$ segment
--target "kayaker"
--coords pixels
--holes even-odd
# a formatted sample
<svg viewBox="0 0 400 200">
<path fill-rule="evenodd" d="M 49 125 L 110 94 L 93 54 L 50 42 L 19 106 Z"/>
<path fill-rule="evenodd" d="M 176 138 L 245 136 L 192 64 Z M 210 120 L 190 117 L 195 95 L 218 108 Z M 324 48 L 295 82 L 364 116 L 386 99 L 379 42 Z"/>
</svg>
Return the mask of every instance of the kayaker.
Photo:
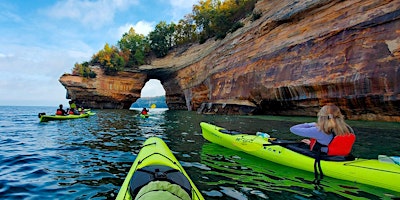
<svg viewBox="0 0 400 200">
<path fill-rule="evenodd" d="M 307 144 L 310 146 L 310 150 L 315 151 L 320 151 L 328 154 L 329 155 L 338 155 L 345 156 L 350 154 L 353 145 L 355 140 L 355 136 L 353 130 L 349 125 L 345 123 L 344 118 L 340 110 L 336 105 L 332 104 L 328 104 L 323 106 L 318 113 L 318 118 L 317 122 L 300 124 L 291 127 L 290 130 L 293 133 L 300 136 L 312 138 L 310 139 L 303 139 L 302 142 Z"/>
<path fill-rule="evenodd" d="M 63 109 L 63 105 L 61 104 L 60 104 L 58 109 L 56 111 L 56 115 L 68 115 L 66 111 Z"/>
<path fill-rule="evenodd" d="M 80 114 L 86 113 L 85 112 L 85 108 L 84 110 L 83 106 L 79 106 L 81 107 L 77 107 L 79 108 L 77 109 Z"/>
<path fill-rule="evenodd" d="M 141 112 L 142 115 L 147 115 L 149 110 L 148 110 L 145 108 L 143 108 Z"/>
<path fill-rule="evenodd" d="M 70 107 L 70 109 L 76 109 L 77 107 L 74 101 L 70 100 L 72 101 L 69 101 Z"/>
<path fill-rule="evenodd" d="M 77 106 L 74 101 L 71 100 L 70 102 L 69 100 L 70 108 L 69 114 L 80 115 L 80 113 L 77 109 Z"/>
</svg>

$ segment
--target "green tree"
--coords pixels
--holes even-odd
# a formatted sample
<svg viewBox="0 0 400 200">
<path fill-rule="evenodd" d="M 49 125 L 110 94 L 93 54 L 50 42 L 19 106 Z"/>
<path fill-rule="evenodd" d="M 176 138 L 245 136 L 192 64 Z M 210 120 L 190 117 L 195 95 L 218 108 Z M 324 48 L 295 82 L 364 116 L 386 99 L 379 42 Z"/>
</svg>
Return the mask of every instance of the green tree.
<svg viewBox="0 0 400 200">
<path fill-rule="evenodd" d="M 175 27 L 174 38 L 175 44 L 177 45 L 181 45 L 189 43 L 194 42 L 197 40 L 196 26 L 194 23 L 193 16 L 191 15 L 187 15 L 186 14 L 185 19 L 181 19 Z"/>
<path fill-rule="evenodd" d="M 157 57 L 162 57 L 168 54 L 169 49 L 174 45 L 174 39 L 173 41 L 175 29 L 175 25 L 176 24 L 172 23 L 168 25 L 165 21 L 163 21 L 156 25 L 156 26 L 154 31 L 150 32 L 149 36 L 150 46 L 151 50 L 154 52 Z"/>
<path fill-rule="evenodd" d="M 82 64 L 76 63 L 75 63 L 72 74 L 84 77 L 94 78 L 96 77 L 96 73 L 92 71 L 90 67 L 88 62 L 83 62 Z"/>
<path fill-rule="evenodd" d="M 99 64 L 102 69 L 104 69 L 105 73 L 110 75 L 115 74 L 115 73 L 124 69 L 125 63 L 124 57 L 120 55 L 120 52 L 118 48 L 114 46 L 110 47 L 108 43 L 106 43 L 103 49 L 98 52 L 97 54 L 93 55 L 91 63 L 95 64 Z"/>
<path fill-rule="evenodd" d="M 137 34 L 133 28 L 131 27 L 129 31 L 122 36 L 121 40 L 118 41 L 119 48 L 121 49 L 122 53 L 121 55 L 128 66 L 134 66 L 141 65 L 145 64 L 145 57 L 149 52 L 149 45 L 144 35 L 140 34 Z"/>
<path fill-rule="evenodd" d="M 207 39 L 212 37 L 217 36 L 217 38 L 223 38 L 228 32 L 232 32 L 244 25 L 240 21 L 240 20 L 250 14 L 254 8 L 255 4 L 258 0 L 223 0 L 225 1 L 217 0 L 201 0 L 198 5 L 193 6 L 193 19 L 194 19 L 198 29 L 200 32 L 200 43 L 204 42 Z"/>
<path fill-rule="evenodd" d="M 158 57 L 163 57 L 167 55 L 170 49 L 176 45 L 182 45 L 193 42 L 197 40 L 201 43 L 205 42 L 208 38 L 215 37 L 217 39 L 224 38 L 228 32 L 233 32 L 244 25 L 239 21 L 246 16 L 250 16 L 257 0 L 200 0 L 198 4 L 193 6 L 192 14 L 187 15 L 175 25 L 174 23 L 168 24 L 163 21 L 156 25 L 155 30 L 151 32 L 147 37 L 141 34 L 137 34 L 133 28 L 123 35 L 120 41 L 118 41 L 118 47 L 105 44 L 104 48 L 92 56 L 90 63 L 75 64 L 73 71 L 74 74 L 78 74 L 82 76 L 96 76 L 86 65 L 98 65 L 105 70 L 106 73 L 113 74 L 127 67 L 131 67 L 146 64 L 151 51 Z M 252 20 L 259 18 L 262 14 L 254 12 Z"/>
<path fill-rule="evenodd" d="M 213 37 L 215 33 L 213 29 L 212 30 L 212 25 L 213 17 L 215 16 L 216 8 L 220 2 L 219 0 L 200 0 L 198 5 L 194 5 L 192 10 L 193 14 L 193 18 L 195 21 L 196 26 L 199 30 L 200 32 L 200 40 L 205 40 L 208 38 Z"/>
</svg>

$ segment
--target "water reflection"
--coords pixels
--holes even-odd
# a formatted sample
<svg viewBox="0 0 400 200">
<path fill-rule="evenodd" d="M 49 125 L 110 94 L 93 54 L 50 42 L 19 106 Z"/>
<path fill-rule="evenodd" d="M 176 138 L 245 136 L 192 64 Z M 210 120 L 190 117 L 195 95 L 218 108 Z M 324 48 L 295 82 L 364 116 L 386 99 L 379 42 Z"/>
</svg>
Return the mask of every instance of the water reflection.
<svg viewBox="0 0 400 200">
<path fill-rule="evenodd" d="M 247 116 L 200 115 L 195 112 L 160 110 L 151 110 L 149 119 L 138 118 L 139 111 L 131 110 L 94 110 L 97 114 L 85 119 L 40 123 L 36 114 L 40 112 L 53 113 L 56 107 L 3 107 L 0 111 L 0 199 L 114 199 L 144 141 L 151 136 L 157 136 L 164 140 L 193 180 L 206 199 L 361 199 L 388 199 L 400 197 L 400 193 L 396 193 L 375 187 L 347 182 L 325 177 L 317 189 L 312 183 L 314 177 L 311 173 L 275 164 L 243 153 L 230 150 L 208 142 L 202 137 L 199 123 L 203 121 L 236 130 L 253 134 L 257 131 L 267 132 L 276 137 L 288 139 L 297 138 L 287 130 L 291 125 L 314 120 L 314 118 Z M 356 156 L 376 158 L 378 154 L 400 155 L 398 131 L 400 127 L 399 123 L 348 122 L 356 130 L 357 140 L 354 147 Z"/>
</svg>

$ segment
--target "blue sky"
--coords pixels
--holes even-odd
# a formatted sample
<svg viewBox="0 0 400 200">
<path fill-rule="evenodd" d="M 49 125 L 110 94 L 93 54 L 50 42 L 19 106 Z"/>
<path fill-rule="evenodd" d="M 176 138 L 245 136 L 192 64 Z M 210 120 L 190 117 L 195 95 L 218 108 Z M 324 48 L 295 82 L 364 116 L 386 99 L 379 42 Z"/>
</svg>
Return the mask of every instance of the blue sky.
<svg viewBox="0 0 400 200">
<path fill-rule="evenodd" d="M 60 1 L 42 0 L 0 0 L 0 105 L 25 105 L 34 106 L 38 105 L 55 106 L 61 103 L 67 104 L 65 88 L 57 81 L 63 73 L 71 73 L 73 66 L 77 62 L 89 61 L 92 55 L 104 47 L 105 43 L 116 45 L 122 34 L 128 31 L 131 26 L 136 32 L 147 35 L 159 21 L 177 22 L 185 15 L 191 13 L 193 4 L 198 4 L 198 0 L 64 0 Z M 158 80 L 150 80 L 142 91 L 142 96 L 158 96 L 166 93 L 160 85 Z"/>
</svg>

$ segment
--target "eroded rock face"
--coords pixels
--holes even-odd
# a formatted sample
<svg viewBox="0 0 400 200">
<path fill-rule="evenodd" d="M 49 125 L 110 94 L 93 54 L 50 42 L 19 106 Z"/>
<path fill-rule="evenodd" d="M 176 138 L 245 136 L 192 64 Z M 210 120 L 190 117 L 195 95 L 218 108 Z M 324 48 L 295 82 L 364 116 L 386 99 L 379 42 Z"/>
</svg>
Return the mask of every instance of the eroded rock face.
<svg viewBox="0 0 400 200">
<path fill-rule="evenodd" d="M 146 81 L 153 78 L 159 79 L 166 90 L 167 103 L 170 109 L 180 109 L 197 110 L 203 103 L 223 100 L 250 101 L 257 106 L 256 113 L 262 114 L 315 116 L 321 106 L 328 102 L 332 102 L 338 105 L 349 119 L 400 121 L 400 1 L 370 0 L 335 1 L 321 0 L 295 1 L 288 0 L 284 1 L 259 1 L 255 9 L 263 12 L 262 18 L 253 22 L 245 21 L 245 26 L 222 40 L 215 41 L 211 39 L 203 44 L 197 44 L 176 50 L 163 59 L 154 59 L 151 65 L 139 67 L 139 73 L 142 78 L 131 78 L 137 81 L 133 91 L 138 93 L 131 92 L 132 100 L 140 95 L 140 90 L 144 83 L 139 83 L 140 80 Z M 72 97 L 78 97 L 69 85 L 62 82 L 63 76 L 60 80 Z M 99 93 L 104 96 L 98 99 L 99 102 L 108 102 L 107 92 Z M 127 102 L 128 95 L 124 98 L 111 98 L 116 105 L 120 101 Z M 97 80 L 98 84 L 103 80 Z"/>
<path fill-rule="evenodd" d="M 103 74 L 102 70 L 98 68 L 93 68 L 97 76 L 95 79 L 91 79 L 80 77 L 81 76 L 65 75 L 61 76 L 59 81 L 67 90 L 67 98 L 70 99 L 75 100 L 78 105 L 91 108 L 112 109 L 126 109 L 130 108 L 131 104 L 140 98 L 140 93 L 146 81 L 146 74 L 134 72 L 121 72 L 116 76 L 108 76 Z"/>
</svg>

